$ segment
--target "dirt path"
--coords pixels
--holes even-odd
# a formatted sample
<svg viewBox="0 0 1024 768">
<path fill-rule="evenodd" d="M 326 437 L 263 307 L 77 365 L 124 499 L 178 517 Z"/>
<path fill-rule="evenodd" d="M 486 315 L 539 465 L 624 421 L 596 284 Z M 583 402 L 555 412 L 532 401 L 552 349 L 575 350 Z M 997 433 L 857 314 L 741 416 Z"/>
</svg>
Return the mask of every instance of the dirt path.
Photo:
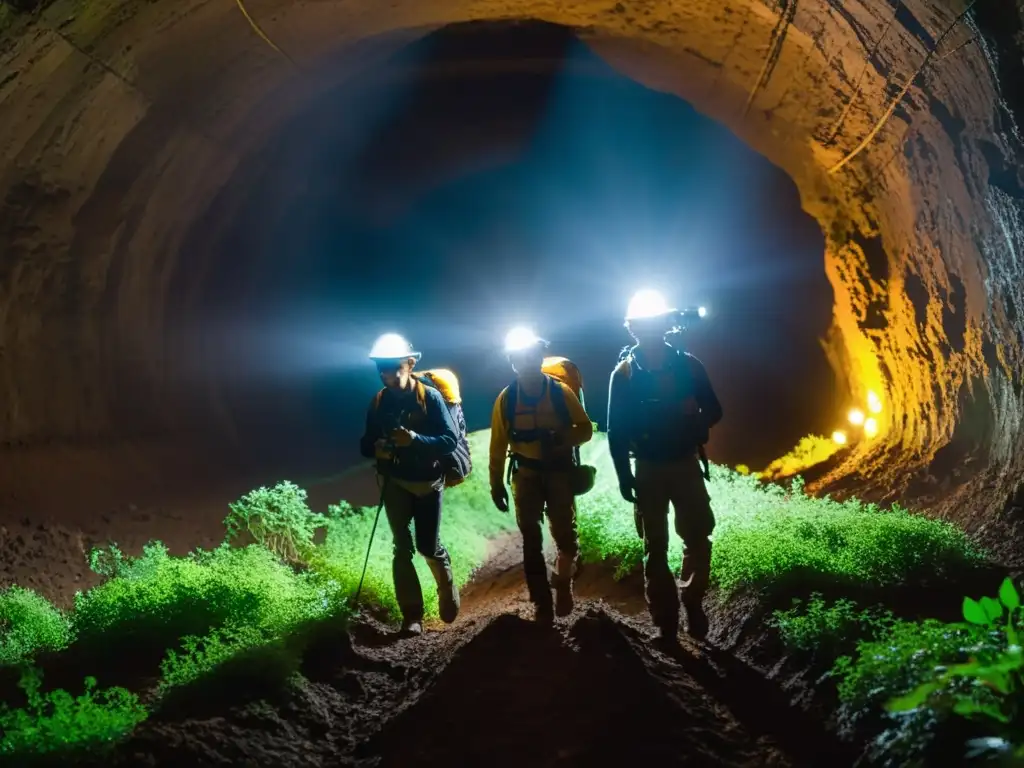
<svg viewBox="0 0 1024 768">
<path fill-rule="evenodd" d="M 360 753 L 377 757 L 380 766 L 419 765 L 563 766 L 624 764 L 649 759 L 660 765 L 757 766 L 794 764 L 770 738 L 750 731 L 733 715 L 728 704 L 709 692 L 672 657 L 654 647 L 640 594 L 610 582 L 608 569 L 594 567 L 580 576 L 580 603 L 573 615 L 550 629 L 532 623 L 519 567 L 518 542 L 507 539 L 465 592 L 465 617 L 446 632 L 430 632 L 440 646 L 429 654 L 439 671 L 427 687 L 362 745 Z M 692 656 L 701 652 L 687 643 L 678 653 Z M 612 601 L 595 599 L 604 586 L 612 593 Z M 425 650 L 413 642 L 406 645 L 413 654 Z"/>
<path fill-rule="evenodd" d="M 392 629 L 370 618 L 317 640 L 304 656 L 301 683 L 285 691 L 261 689 L 258 680 L 237 679 L 187 691 L 172 705 L 156 711 L 108 765 L 149 766 L 428 766 L 591 766 L 650 759 L 664 765 L 755 766 L 845 764 L 820 728 L 791 709 L 775 683 L 726 651 L 682 637 L 679 649 L 665 649 L 654 642 L 639 575 L 616 582 L 609 566 L 584 566 L 577 580 L 577 609 L 550 629 L 533 624 L 522 575 L 519 536 L 507 536 L 494 542 L 485 564 L 464 589 L 461 617 L 450 627 L 431 623 L 420 638 L 398 638 Z M 7 578 L 61 598 L 88 578 L 83 556 L 94 537 L 80 529 L 26 522 L 0 531 Z M 133 511 L 132 515 L 97 521 L 131 552 L 142 547 L 144 531 L 185 551 L 223 532 L 213 502 Z M 313 509 L 362 489 L 368 504 L 374 488 L 356 489 L 349 474 L 309 488 Z M 712 616 L 713 637 L 733 634 L 723 618 Z"/>
<path fill-rule="evenodd" d="M 547 629 L 532 622 L 519 567 L 520 549 L 514 536 L 496 542 L 491 557 L 463 592 L 463 612 L 452 626 L 431 625 L 421 638 L 399 638 L 391 628 L 367 618 L 350 631 L 321 643 L 306 655 L 303 683 L 284 696 L 255 701 L 249 692 L 203 692 L 146 722 L 122 754 L 121 764 L 156 766 L 188 765 L 305 766 L 600 766 L 650 760 L 659 765 L 746 766 L 843 765 L 809 725 L 785 704 L 775 686 L 735 657 L 683 637 L 679 649 L 664 649 L 654 642 L 638 583 L 615 583 L 608 568 L 594 566 L 581 573 L 577 610 Z"/>
</svg>

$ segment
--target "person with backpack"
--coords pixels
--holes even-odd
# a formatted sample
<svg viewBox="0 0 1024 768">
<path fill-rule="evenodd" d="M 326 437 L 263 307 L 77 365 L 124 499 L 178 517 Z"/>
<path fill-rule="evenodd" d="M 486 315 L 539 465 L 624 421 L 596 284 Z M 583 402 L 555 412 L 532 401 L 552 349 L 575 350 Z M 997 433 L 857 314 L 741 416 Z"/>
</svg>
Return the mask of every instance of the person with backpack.
<svg viewBox="0 0 1024 768">
<path fill-rule="evenodd" d="M 507 457 L 517 524 L 523 538 L 523 566 L 529 597 L 534 606 L 537 621 L 550 624 L 555 615 L 566 616 L 573 610 L 572 584 L 579 548 L 575 515 L 575 495 L 586 491 L 578 487 L 580 474 L 586 479 L 589 468 L 580 466 L 578 447 L 592 439 L 593 426 L 579 399 L 570 386 L 544 371 L 547 342 L 526 329 L 515 329 L 506 337 L 505 351 L 517 378 L 499 394 L 492 411 L 489 471 L 492 500 L 500 511 L 509 512 L 505 470 Z M 543 549 L 542 525 L 545 513 L 557 551 L 554 579 L 555 597 L 553 601 Z M 558 359 L 557 371 L 567 371 L 568 361 Z"/>
<path fill-rule="evenodd" d="M 422 591 L 413 561 L 416 551 L 424 557 L 437 584 L 440 618 L 447 623 L 453 622 L 459 613 L 460 599 L 452 574 L 450 556 L 439 537 L 446 473 L 460 445 L 460 433 L 447 404 L 437 388 L 424 384 L 412 371 L 422 355 L 398 334 L 388 334 L 377 340 L 369 356 L 375 362 L 383 387 L 374 398 L 369 408 L 360 447 L 363 456 L 377 459 L 377 473 L 382 486 L 382 501 L 394 540 L 393 575 L 396 596 L 403 619 L 402 630 L 405 634 L 421 635 L 424 610 Z"/>
<path fill-rule="evenodd" d="M 665 336 L 677 327 L 679 316 L 656 291 L 643 291 L 634 296 L 626 313 L 625 326 L 636 343 L 625 350 L 611 376 L 607 424 L 609 447 L 623 499 L 633 504 L 637 528 L 644 541 L 644 571 L 646 596 L 651 617 L 662 639 L 675 639 L 679 629 L 680 594 L 668 564 L 669 529 L 668 520 L 669 504 L 675 509 L 675 531 L 683 541 L 682 598 L 688 633 L 697 638 L 705 637 L 708 627 L 702 604 L 710 578 L 711 540 L 715 520 L 705 482 L 709 477 L 707 467 L 700 463 L 710 430 L 724 415 L 703 364 L 696 357 L 667 345 Z M 635 474 L 630 463 L 635 457 Z"/>
</svg>

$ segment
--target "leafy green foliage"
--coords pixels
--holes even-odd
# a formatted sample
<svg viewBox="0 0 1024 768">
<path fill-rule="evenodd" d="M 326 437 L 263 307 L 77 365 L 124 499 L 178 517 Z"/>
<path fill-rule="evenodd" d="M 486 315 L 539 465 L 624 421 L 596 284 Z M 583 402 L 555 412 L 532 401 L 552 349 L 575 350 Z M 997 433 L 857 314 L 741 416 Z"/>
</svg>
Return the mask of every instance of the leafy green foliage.
<svg viewBox="0 0 1024 768">
<path fill-rule="evenodd" d="M 727 593 L 743 586 L 765 586 L 789 577 L 808 574 L 866 586 L 890 586 L 921 575 L 955 573 L 980 563 L 984 557 L 959 530 L 947 523 L 931 520 L 898 508 L 887 510 L 855 500 L 843 502 L 807 496 L 798 477 L 788 488 L 763 484 L 755 477 L 714 466 L 708 486 L 717 523 L 713 538 L 712 581 Z M 621 575 L 639 567 L 642 561 L 642 543 L 635 530 L 632 507 L 621 499 L 604 435 L 597 435 L 583 450 L 584 461 L 599 468 L 596 489 L 578 500 L 578 518 L 582 552 L 587 561 L 616 560 Z M 673 568 L 680 565 L 681 547 L 674 543 L 669 555 Z"/>
<path fill-rule="evenodd" d="M 18 664 L 29 660 L 41 651 L 55 651 L 64 648 L 72 638 L 71 625 L 66 615 L 41 596 L 30 590 L 15 586 L 0 591 L 0 667 Z"/>
<path fill-rule="evenodd" d="M 264 632 L 249 626 L 231 625 L 213 630 L 203 637 L 187 637 L 182 640 L 182 651 L 170 650 L 161 665 L 162 674 L 158 692 L 165 694 L 174 688 L 194 684 L 198 681 L 224 672 L 230 667 L 244 669 L 247 676 L 284 681 L 298 670 L 301 656 L 280 637 L 270 637 Z"/>
<path fill-rule="evenodd" d="M 964 618 L 975 631 L 984 633 L 985 639 L 969 649 L 968 660 L 933 668 L 932 674 L 903 695 L 892 698 L 886 705 L 887 710 L 894 713 L 909 712 L 926 706 L 942 714 L 953 713 L 962 717 L 988 719 L 1000 732 L 998 738 L 1005 744 L 1015 743 L 1022 745 L 1011 749 L 1015 756 L 1024 758 L 1024 714 L 1021 707 L 1024 690 L 1024 655 L 1020 643 L 1023 621 L 1019 595 L 1012 581 L 1006 578 L 1000 587 L 998 599 L 986 596 L 977 601 L 965 596 L 962 608 Z"/>
<path fill-rule="evenodd" d="M 204 635 L 212 629 L 230 624 L 243 624 L 272 636 L 280 636 L 300 622 L 339 611 L 344 602 L 337 585 L 314 574 L 296 574 L 269 551 L 257 545 L 236 549 L 223 545 L 209 552 L 196 552 L 184 558 L 171 557 L 163 544 L 151 543 L 140 558 L 126 558 L 120 564 L 115 577 L 88 592 L 76 595 L 73 621 L 80 641 L 87 644 L 106 644 L 112 639 L 125 643 L 165 648 L 174 646 L 181 637 Z"/>
<path fill-rule="evenodd" d="M 941 665 L 963 662 L 980 649 L 995 649 L 996 643 L 983 628 L 960 623 L 950 624 L 930 619 L 922 622 L 895 621 L 878 639 L 861 642 L 855 655 L 838 658 L 833 671 L 839 681 L 839 695 L 852 719 L 931 679 L 935 669 Z"/>
<path fill-rule="evenodd" d="M 815 650 L 833 656 L 842 649 L 855 646 L 859 640 L 876 636 L 890 626 L 894 620 L 891 613 L 880 608 L 860 609 L 853 600 L 841 599 L 829 605 L 819 593 L 814 593 L 808 601 L 795 600 L 792 609 L 775 611 L 768 624 L 778 629 L 784 644 L 791 648 L 806 652 Z"/>
<path fill-rule="evenodd" d="M 32 755 L 69 753 L 80 748 L 94 751 L 108 747 L 126 735 L 148 715 L 134 694 L 122 688 L 97 689 L 95 678 L 86 678 L 84 693 L 76 697 L 63 690 L 41 693 L 42 673 L 28 666 L 23 672 L 20 684 L 28 700 L 27 708 L 14 709 L 0 703 L 0 754 L 12 758 L 23 758 Z"/>
<path fill-rule="evenodd" d="M 228 541 L 237 542 L 247 536 L 272 552 L 286 562 L 295 563 L 305 562 L 312 555 L 316 530 L 327 525 L 327 518 L 310 510 L 306 502 L 307 492 L 289 481 L 282 481 L 272 488 L 261 487 L 250 492 L 234 503 L 229 504 L 230 513 L 224 520 Z"/>
</svg>

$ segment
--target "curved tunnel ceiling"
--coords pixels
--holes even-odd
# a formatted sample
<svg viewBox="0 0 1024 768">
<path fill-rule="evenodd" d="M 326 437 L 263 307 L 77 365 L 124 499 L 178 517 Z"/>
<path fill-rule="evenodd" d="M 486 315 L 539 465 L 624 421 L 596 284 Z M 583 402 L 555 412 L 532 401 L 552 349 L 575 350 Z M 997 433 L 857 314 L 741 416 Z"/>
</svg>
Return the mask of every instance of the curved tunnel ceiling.
<svg viewBox="0 0 1024 768">
<path fill-rule="evenodd" d="M 966 16 L 961 0 L 783 0 L 679 0 L 672 2 L 472 2 L 417 0 L 284 3 L 256 0 L 244 6 L 273 43 L 261 39 L 232 2 L 92 3 L 81 9 L 59 0 L 4 49 L 0 63 L 0 113 L 20 117 L 0 134 L 3 260 L 0 264 L 0 432 L 10 446 L 30 446 L 51 440 L 168 433 L 201 407 L 175 388 L 181 345 L 172 332 L 201 288 L 202 264 L 227 257 L 212 234 L 203 243 L 187 237 L 204 215 L 231 223 L 233 201 L 218 195 L 237 167 L 318 94 L 373 71 L 404 45 L 449 22 L 530 18 L 569 26 L 613 67 L 647 86 L 676 94 L 727 127 L 795 179 L 806 209 L 826 232 L 825 269 L 837 297 L 829 353 L 856 403 L 872 390 L 883 394 L 883 436 L 846 451 L 817 486 L 866 490 L 878 497 L 940 502 L 944 511 L 975 528 L 991 521 L 1021 493 L 1024 269 L 1019 103 L 1007 103 L 1024 77 L 1020 48 L 1021 12 L 1010 4 L 980 0 Z"/>
</svg>

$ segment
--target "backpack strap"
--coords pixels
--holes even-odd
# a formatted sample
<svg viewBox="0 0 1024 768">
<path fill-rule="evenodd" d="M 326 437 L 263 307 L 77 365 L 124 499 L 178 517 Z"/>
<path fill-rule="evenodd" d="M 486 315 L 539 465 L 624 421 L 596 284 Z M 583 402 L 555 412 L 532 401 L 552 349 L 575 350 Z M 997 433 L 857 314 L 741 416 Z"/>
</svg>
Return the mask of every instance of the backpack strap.
<svg viewBox="0 0 1024 768">
<path fill-rule="evenodd" d="M 554 408 L 559 417 L 567 427 L 572 425 L 572 418 L 565 399 L 565 393 L 561 385 L 555 381 L 551 381 L 551 400 Z M 579 446 L 574 446 L 572 450 L 574 464 L 578 466 L 581 464 L 580 450 Z M 581 404 L 582 402 L 582 389 L 581 391 Z"/>
<path fill-rule="evenodd" d="M 513 429 L 518 397 L 518 384 L 517 380 L 513 380 L 511 384 L 506 389 L 504 395 L 504 414 L 507 424 L 509 430 Z"/>
<path fill-rule="evenodd" d="M 550 398 L 554 409 L 556 413 L 562 421 L 567 426 L 572 424 L 572 419 L 565 398 L 565 393 L 563 387 L 554 379 L 549 382 L 550 388 Z"/>
</svg>

